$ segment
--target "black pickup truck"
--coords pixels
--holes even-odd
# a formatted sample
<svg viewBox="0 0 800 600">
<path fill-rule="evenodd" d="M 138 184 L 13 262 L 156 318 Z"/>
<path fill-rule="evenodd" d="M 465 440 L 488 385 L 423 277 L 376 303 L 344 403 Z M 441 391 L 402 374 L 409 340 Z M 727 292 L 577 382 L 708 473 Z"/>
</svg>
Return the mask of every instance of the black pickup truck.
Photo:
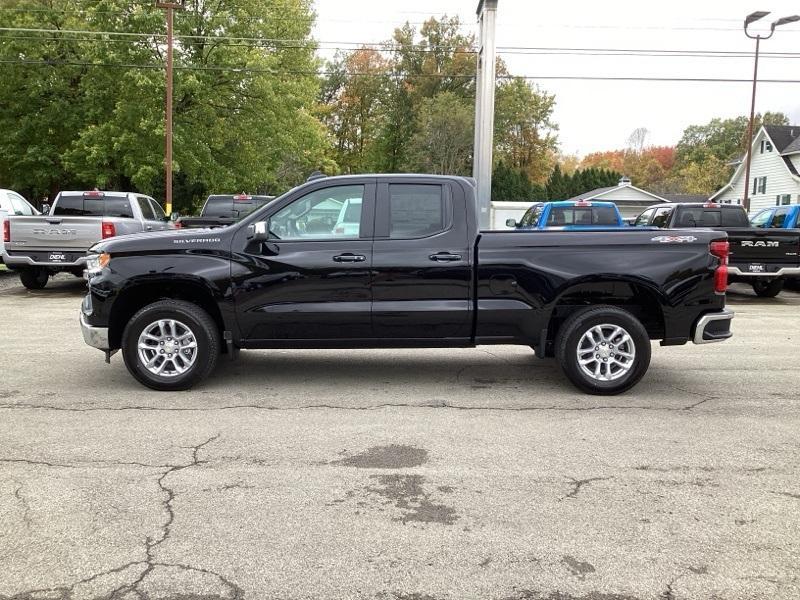
<svg viewBox="0 0 800 600">
<path fill-rule="evenodd" d="M 727 233 L 730 249 L 728 272 L 730 282 L 740 281 L 751 284 L 756 294 L 761 297 L 775 297 L 782 291 L 786 278 L 800 277 L 800 229 L 765 228 L 749 222 L 745 209 L 739 205 L 708 203 L 664 203 L 647 208 L 635 221 L 634 226 L 669 228 L 709 228 Z"/>
<path fill-rule="evenodd" d="M 176 218 L 176 228 L 212 228 L 225 227 L 237 222 L 252 212 L 275 198 L 274 196 L 242 194 L 228 195 L 217 194 L 208 196 L 199 215 L 195 217 L 183 216 Z"/>
<path fill-rule="evenodd" d="M 367 175 L 323 178 L 299 186 L 226 229 L 175 231 L 110 239 L 95 245 L 87 274 L 90 289 L 81 306 L 80 320 L 85 341 L 110 356 L 120 348 L 129 372 L 144 385 L 161 390 L 187 389 L 209 375 L 222 352 L 235 356 L 240 348 L 470 347 L 481 344 L 520 344 L 533 347 L 538 357 L 556 357 L 567 377 L 581 390 L 595 394 L 615 394 L 635 386 L 649 366 L 652 338 L 664 345 L 717 342 L 729 338 L 732 313 L 725 308 L 727 243 L 725 234 L 713 231 L 673 232 L 656 230 L 560 231 L 479 231 L 476 215 L 474 182 L 466 178 L 422 175 Z M 346 221 L 330 217 L 349 213 Z"/>
</svg>

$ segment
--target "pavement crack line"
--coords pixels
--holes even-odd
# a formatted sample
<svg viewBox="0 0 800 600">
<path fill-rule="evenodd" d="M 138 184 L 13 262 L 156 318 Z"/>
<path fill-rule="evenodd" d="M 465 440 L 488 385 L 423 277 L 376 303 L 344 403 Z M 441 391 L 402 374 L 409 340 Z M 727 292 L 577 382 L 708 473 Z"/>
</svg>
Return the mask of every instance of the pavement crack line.
<svg viewBox="0 0 800 600">
<path fill-rule="evenodd" d="M 574 478 L 568 478 L 571 482 L 573 489 L 568 492 L 562 499 L 563 501 L 565 499 L 576 498 L 582 487 L 591 483 L 598 481 L 603 481 L 613 479 L 610 475 L 609 477 L 596 477 L 585 479 L 578 480 Z"/>
<path fill-rule="evenodd" d="M 191 460 L 183 464 L 155 466 L 143 463 L 124 463 L 163 469 L 156 482 L 164 498 L 161 503 L 162 512 L 167 515 L 160 527 L 160 535 L 153 538 L 145 536 L 144 560 L 135 560 L 114 568 L 91 575 L 68 586 L 58 586 L 27 591 L 14 595 L 11 599 L 29 599 L 44 594 L 55 600 L 72 600 L 75 596 L 75 591 L 78 586 L 92 583 L 105 576 L 122 573 L 127 570 L 136 567 L 141 567 L 141 571 L 132 582 L 121 584 L 109 592 L 95 598 L 95 600 L 117 600 L 129 594 L 134 594 L 140 598 L 148 597 L 139 588 L 156 567 L 204 574 L 216 577 L 230 593 L 230 600 L 244 600 L 244 593 L 241 588 L 221 574 L 205 569 L 178 563 L 157 562 L 154 555 L 157 548 L 169 539 L 175 516 L 173 502 L 176 496 L 175 491 L 166 483 L 166 479 L 173 473 L 201 465 L 208 462 L 200 459 L 200 451 L 220 437 L 219 432 L 200 443 L 186 448 L 191 450 Z M 0 462 L 22 463 L 51 466 L 75 466 L 17 459 L 6 459 Z M 25 502 L 21 495 L 22 485 L 15 479 L 17 485 L 14 494 L 21 502 Z"/>
<path fill-rule="evenodd" d="M 511 407 L 481 406 L 466 406 L 442 402 L 417 404 L 405 403 L 387 403 L 365 406 L 345 406 L 329 404 L 319 404 L 288 407 L 252 404 L 198 407 L 129 406 L 113 407 L 65 407 L 46 405 L 18 404 L 0 404 L 0 410 L 47 410 L 78 413 L 93 412 L 151 411 L 158 412 L 211 412 L 235 410 L 293 411 L 316 410 L 368 411 L 392 408 L 444 409 L 468 411 L 527 412 L 545 411 L 562 412 L 572 412 L 610 410 L 633 410 L 679 412 L 690 410 L 709 400 L 717 398 L 709 396 L 698 402 L 685 406 L 670 407 L 666 406 L 624 405 L 564 406 L 533 406 Z"/>
<path fill-rule="evenodd" d="M 13 477 L 12 480 L 17 486 L 14 491 L 14 496 L 18 501 L 22 507 L 23 511 L 23 515 L 22 516 L 26 529 L 31 530 L 32 528 L 31 510 L 29 502 L 23 493 L 23 483 Z"/>
</svg>

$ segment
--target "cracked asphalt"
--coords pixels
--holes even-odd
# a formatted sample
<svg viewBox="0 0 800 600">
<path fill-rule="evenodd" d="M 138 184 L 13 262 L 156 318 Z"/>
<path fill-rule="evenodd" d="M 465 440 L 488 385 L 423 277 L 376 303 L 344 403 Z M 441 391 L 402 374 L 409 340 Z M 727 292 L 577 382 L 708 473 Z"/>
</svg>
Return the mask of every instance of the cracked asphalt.
<svg viewBox="0 0 800 600">
<path fill-rule="evenodd" d="M 613 398 L 584 397 L 571 388 L 553 364 L 520 347 L 485 347 L 467 350 L 317 351 L 244 351 L 239 362 L 224 361 L 209 381 L 193 392 L 156 393 L 135 384 L 116 355 L 107 367 L 100 352 L 84 346 L 76 323 L 83 282 L 60 276 L 43 291 L 26 292 L 11 275 L 0 276 L 0 600 L 134 600 L 311 599 L 444 600 L 448 599 L 569 600 L 797 599 L 800 595 L 800 373 L 795 356 L 800 333 L 800 294 L 786 291 L 775 300 L 758 300 L 744 286 L 734 286 L 728 301 L 736 311 L 735 338 L 726 344 L 654 349 L 651 371 L 633 392 Z"/>
</svg>

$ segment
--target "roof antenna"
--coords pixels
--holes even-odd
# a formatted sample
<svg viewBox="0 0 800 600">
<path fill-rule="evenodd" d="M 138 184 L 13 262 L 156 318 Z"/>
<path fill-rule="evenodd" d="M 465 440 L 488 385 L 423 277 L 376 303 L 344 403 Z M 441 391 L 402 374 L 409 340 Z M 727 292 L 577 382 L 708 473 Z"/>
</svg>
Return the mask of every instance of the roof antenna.
<svg viewBox="0 0 800 600">
<path fill-rule="evenodd" d="M 318 170 L 314 170 L 309 176 L 305 182 L 309 182 L 323 178 L 327 178 L 325 177 L 327 176 L 320 171 Z"/>
</svg>

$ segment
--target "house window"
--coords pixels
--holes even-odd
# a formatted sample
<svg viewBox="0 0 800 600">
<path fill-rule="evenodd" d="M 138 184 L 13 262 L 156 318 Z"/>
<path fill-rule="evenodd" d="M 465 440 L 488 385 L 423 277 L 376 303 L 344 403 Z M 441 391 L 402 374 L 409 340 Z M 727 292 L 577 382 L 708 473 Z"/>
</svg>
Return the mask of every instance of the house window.
<svg viewBox="0 0 800 600">
<path fill-rule="evenodd" d="M 766 193 L 767 177 L 766 176 L 762 177 L 757 177 L 753 178 L 753 188 L 752 193 L 753 195 L 758 194 L 762 194 Z"/>
<path fill-rule="evenodd" d="M 791 194 L 780 194 L 776 196 L 776 206 L 788 205 L 791 204 Z"/>
<path fill-rule="evenodd" d="M 773 148 L 772 143 L 768 140 L 761 140 L 760 145 L 760 153 L 771 152 L 772 152 Z"/>
</svg>

